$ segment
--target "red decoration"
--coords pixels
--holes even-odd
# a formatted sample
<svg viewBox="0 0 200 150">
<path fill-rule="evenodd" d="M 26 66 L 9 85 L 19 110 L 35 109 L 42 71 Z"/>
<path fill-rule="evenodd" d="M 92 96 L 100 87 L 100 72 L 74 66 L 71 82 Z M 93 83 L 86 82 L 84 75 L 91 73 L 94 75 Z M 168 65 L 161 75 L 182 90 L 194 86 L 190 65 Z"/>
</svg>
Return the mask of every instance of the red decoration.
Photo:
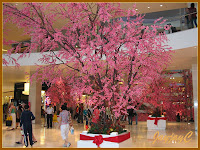
<svg viewBox="0 0 200 150">
<path fill-rule="evenodd" d="M 103 144 L 103 136 L 101 135 L 97 136 L 95 136 L 94 139 L 93 143 L 94 143 L 99 147 L 102 142 Z"/>
<path fill-rule="evenodd" d="M 121 134 L 117 136 L 113 137 L 103 138 L 103 136 L 101 135 L 93 137 L 87 135 L 81 134 L 80 135 L 80 140 L 94 140 L 93 143 L 97 143 L 96 144 L 99 148 L 99 145 L 103 143 L 103 141 L 107 141 L 111 142 L 120 143 L 130 138 L 130 132 L 129 132 L 125 134 Z"/>
<path fill-rule="evenodd" d="M 85 129 L 88 130 L 89 126 L 88 128 L 88 125 L 85 125 Z"/>
<path fill-rule="evenodd" d="M 68 103 L 68 106 L 72 106 L 71 105 L 72 100 L 71 102 L 72 97 L 70 95 L 71 90 L 67 83 L 67 81 L 61 78 L 55 78 L 54 82 L 52 83 L 50 88 L 47 90 L 46 95 L 50 97 L 51 102 L 56 104 L 57 103 L 62 104 L 66 102 Z"/>
<path fill-rule="evenodd" d="M 155 120 L 154 124 L 157 125 L 159 119 L 160 120 L 166 120 L 168 118 L 164 117 L 159 117 L 151 118 L 153 117 L 148 117 L 148 120 Z"/>
</svg>

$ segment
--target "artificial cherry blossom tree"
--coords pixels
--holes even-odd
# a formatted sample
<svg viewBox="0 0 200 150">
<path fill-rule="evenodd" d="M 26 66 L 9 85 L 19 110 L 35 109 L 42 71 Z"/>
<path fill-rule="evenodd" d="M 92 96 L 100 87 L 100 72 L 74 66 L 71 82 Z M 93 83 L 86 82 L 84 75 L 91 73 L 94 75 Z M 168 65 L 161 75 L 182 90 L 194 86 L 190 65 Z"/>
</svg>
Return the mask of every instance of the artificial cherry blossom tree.
<svg viewBox="0 0 200 150">
<path fill-rule="evenodd" d="M 178 113 L 182 116 L 187 116 L 191 118 L 192 118 L 192 114 L 190 116 L 190 113 L 192 113 L 191 106 L 190 101 L 188 101 L 192 96 L 192 94 L 189 89 L 193 88 L 192 87 L 190 83 L 191 81 L 191 75 L 188 71 L 187 73 L 188 75 L 187 80 L 186 77 L 186 72 L 184 69 L 183 73 L 178 73 L 182 75 L 184 83 L 182 86 L 180 82 L 176 82 L 173 80 L 171 80 L 173 75 L 177 73 L 178 72 L 171 72 L 165 71 L 160 74 L 160 78 L 151 83 L 145 92 L 143 92 L 143 99 L 142 97 L 143 103 L 147 103 L 151 105 L 149 107 L 153 110 L 158 107 L 160 108 L 161 112 L 166 111 L 167 117 L 169 121 L 175 121 L 177 113 Z M 187 81 L 188 83 L 186 84 L 186 79 Z M 182 89 L 184 88 L 185 90 Z"/>
<path fill-rule="evenodd" d="M 71 102 L 72 98 L 70 94 L 70 88 L 67 83 L 67 81 L 66 81 L 61 78 L 57 78 L 57 82 L 56 82 L 50 86 L 46 92 L 46 95 L 50 97 L 48 98 L 50 98 L 52 103 L 57 104 L 61 104 L 61 105 L 65 103 L 69 103 L 70 105 L 70 100 Z"/>
<path fill-rule="evenodd" d="M 46 66 L 40 66 L 32 77 L 37 77 L 44 82 L 55 83 L 57 77 L 65 78 L 71 89 L 71 95 L 75 100 L 85 94 L 89 96 L 87 103 L 91 105 L 100 106 L 104 109 L 108 105 L 115 117 L 119 117 L 121 113 L 126 113 L 127 106 L 133 108 L 138 103 L 142 102 L 141 98 L 151 83 L 159 79 L 161 71 L 166 68 L 170 60 L 170 48 L 166 45 L 167 39 L 165 33 L 158 33 L 157 29 L 163 28 L 164 20 L 160 18 L 154 22 L 151 26 L 146 26 L 142 24 L 145 16 L 140 14 L 135 9 L 134 5 L 132 9 L 124 10 L 120 9 L 120 3 L 25 3 L 20 7 L 10 3 L 3 3 L 4 27 L 7 22 L 11 22 L 24 29 L 24 34 L 30 35 L 31 39 L 31 43 L 26 44 L 27 48 L 24 52 L 20 54 L 19 59 L 23 59 L 28 54 L 39 51 L 43 57 L 39 61 L 43 62 Z M 10 63 L 9 60 L 16 61 L 11 58 L 9 59 L 3 59 L 4 64 Z M 15 53 L 20 52 L 20 43 L 15 49 Z M 126 17 L 126 21 L 123 21 L 122 17 Z M 164 27 L 168 31 L 168 25 Z M 8 51 L 10 55 L 13 49 Z M 75 103 L 75 101 L 70 102 Z"/>
</svg>

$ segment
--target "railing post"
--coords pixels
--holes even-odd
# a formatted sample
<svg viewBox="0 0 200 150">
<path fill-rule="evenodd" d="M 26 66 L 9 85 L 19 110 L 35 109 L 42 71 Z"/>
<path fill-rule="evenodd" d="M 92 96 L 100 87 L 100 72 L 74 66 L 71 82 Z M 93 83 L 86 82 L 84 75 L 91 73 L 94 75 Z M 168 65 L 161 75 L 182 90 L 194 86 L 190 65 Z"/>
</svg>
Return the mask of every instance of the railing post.
<svg viewBox="0 0 200 150">
<path fill-rule="evenodd" d="M 180 18 L 180 29 L 182 32 L 182 15 Z"/>
</svg>

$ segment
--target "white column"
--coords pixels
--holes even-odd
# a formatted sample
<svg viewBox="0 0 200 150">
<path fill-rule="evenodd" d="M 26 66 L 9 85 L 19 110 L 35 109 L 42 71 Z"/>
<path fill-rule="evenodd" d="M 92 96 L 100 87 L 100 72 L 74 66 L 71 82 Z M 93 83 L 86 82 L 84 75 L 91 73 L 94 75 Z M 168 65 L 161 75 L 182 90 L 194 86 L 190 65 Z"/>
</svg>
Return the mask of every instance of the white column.
<svg viewBox="0 0 200 150">
<path fill-rule="evenodd" d="M 31 105 L 31 110 L 33 114 L 35 117 L 35 121 L 32 122 L 35 123 L 40 124 L 41 122 L 41 97 L 42 83 L 40 82 L 33 81 L 31 85 L 30 83 L 29 97 L 29 101 Z"/>
<path fill-rule="evenodd" d="M 198 102 L 197 87 L 197 82 L 198 84 L 197 77 L 197 64 L 193 64 L 192 67 L 192 73 L 193 87 L 193 98 L 194 102 L 193 100 L 194 104 L 194 115 L 195 129 L 196 131 L 198 128 L 198 111 L 197 113 L 198 107 Z"/>
</svg>

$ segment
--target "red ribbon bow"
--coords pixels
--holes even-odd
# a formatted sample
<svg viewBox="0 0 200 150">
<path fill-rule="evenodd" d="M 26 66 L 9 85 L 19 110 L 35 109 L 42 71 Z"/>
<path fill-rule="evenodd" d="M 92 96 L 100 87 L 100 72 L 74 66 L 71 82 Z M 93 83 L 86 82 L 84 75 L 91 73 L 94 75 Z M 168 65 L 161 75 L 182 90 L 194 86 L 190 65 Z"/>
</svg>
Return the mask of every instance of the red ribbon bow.
<svg viewBox="0 0 200 150">
<path fill-rule="evenodd" d="M 102 135 L 98 135 L 94 137 L 92 137 L 88 135 L 80 134 L 80 140 L 93 140 L 93 144 L 94 142 L 99 148 L 100 146 L 103 142 L 103 141 L 107 141 L 111 142 L 120 143 L 130 138 L 130 132 L 126 132 L 128 133 L 124 133 L 117 136 L 112 137 L 108 137 L 104 138 L 103 137 Z"/>
<path fill-rule="evenodd" d="M 95 136 L 94 139 L 93 143 L 94 143 L 99 147 L 101 143 L 102 145 L 103 141 L 103 136 L 101 135 L 97 136 Z"/>
<path fill-rule="evenodd" d="M 154 124 L 157 125 L 158 122 L 158 118 L 156 116 Z"/>
<path fill-rule="evenodd" d="M 154 118 L 148 117 L 148 120 L 155 120 L 154 124 L 157 125 L 158 124 L 158 120 L 166 120 L 166 118 L 165 117 L 161 117 L 157 118 L 157 117 Z"/>
</svg>

